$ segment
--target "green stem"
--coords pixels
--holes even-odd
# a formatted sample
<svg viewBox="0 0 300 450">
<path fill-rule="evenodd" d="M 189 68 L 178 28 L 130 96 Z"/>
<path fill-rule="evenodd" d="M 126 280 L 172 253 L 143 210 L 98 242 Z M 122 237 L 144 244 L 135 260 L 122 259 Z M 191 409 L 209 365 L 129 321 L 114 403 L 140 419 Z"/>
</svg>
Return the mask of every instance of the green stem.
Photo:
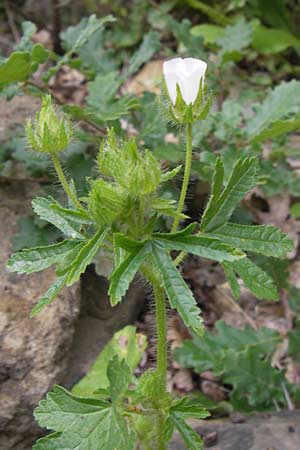
<svg viewBox="0 0 300 450">
<path fill-rule="evenodd" d="M 80 203 L 76 196 L 71 190 L 66 179 L 58 157 L 57 154 L 52 153 L 52 159 L 54 166 L 55 169 L 60 182 L 68 197 L 73 203 L 75 205 L 81 210 L 83 209 L 83 208 Z"/>
<path fill-rule="evenodd" d="M 154 284 L 153 287 L 155 301 L 156 311 L 157 342 L 157 372 L 159 375 L 160 386 L 163 393 L 165 393 L 166 389 L 167 373 L 167 319 L 164 290 L 160 284 Z"/>
<path fill-rule="evenodd" d="M 159 394 L 163 399 L 166 393 L 167 375 L 167 316 L 166 309 L 164 288 L 162 287 L 160 277 L 156 275 L 153 269 L 144 265 L 141 270 L 142 274 L 148 280 L 152 286 L 154 294 L 156 311 L 157 346 L 157 366 L 156 371 L 158 375 L 159 389 Z M 156 418 L 157 450 L 166 450 L 166 446 L 163 437 L 165 419 L 164 412 L 158 408 Z"/>
<path fill-rule="evenodd" d="M 184 205 L 185 200 L 189 182 L 191 166 L 192 156 L 192 124 L 188 122 L 186 129 L 186 159 L 185 166 L 184 177 L 182 185 L 180 197 L 177 209 L 177 214 L 174 220 L 171 232 L 176 232 L 179 224 L 180 216 L 182 212 Z"/>
</svg>

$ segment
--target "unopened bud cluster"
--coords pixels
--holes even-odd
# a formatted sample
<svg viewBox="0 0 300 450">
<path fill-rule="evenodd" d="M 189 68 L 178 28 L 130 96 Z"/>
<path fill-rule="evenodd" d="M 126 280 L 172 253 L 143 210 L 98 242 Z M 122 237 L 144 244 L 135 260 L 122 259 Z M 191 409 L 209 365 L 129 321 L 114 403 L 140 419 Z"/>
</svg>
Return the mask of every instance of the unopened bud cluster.
<svg viewBox="0 0 300 450">
<path fill-rule="evenodd" d="M 28 142 L 32 149 L 38 152 L 47 153 L 51 154 L 60 152 L 66 149 L 70 143 L 72 136 L 72 125 L 71 121 L 67 115 L 63 113 L 57 112 L 54 106 L 50 94 L 42 97 L 42 105 L 41 110 L 37 112 L 34 120 L 28 119 L 25 126 L 26 135 Z"/>
</svg>

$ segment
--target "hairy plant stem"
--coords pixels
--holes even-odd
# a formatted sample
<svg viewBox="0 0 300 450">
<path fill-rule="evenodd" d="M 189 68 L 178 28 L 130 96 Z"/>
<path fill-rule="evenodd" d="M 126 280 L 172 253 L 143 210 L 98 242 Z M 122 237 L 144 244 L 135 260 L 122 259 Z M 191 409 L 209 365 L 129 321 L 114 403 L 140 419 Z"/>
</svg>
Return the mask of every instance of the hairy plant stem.
<svg viewBox="0 0 300 450">
<path fill-rule="evenodd" d="M 180 197 L 177 209 L 177 214 L 174 220 L 172 227 L 171 232 L 176 232 L 178 227 L 181 213 L 183 209 L 189 182 L 191 166 L 192 156 L 192 124 L 188 123 L 186 127 L 186 156 L 184 176 L 182 185 L 181 190 Z"/>
<path fill-rule="evenodd" d="M 55 169 L 60 182 L 68 197 L 78 209 L 82 210 L 83 208 L 80 203 L 76 196 L 71 190 L 65 177 L 61 164 L 57 155 L 57 154 L 52 153 L 52 159 L 54 166 Z"/>
<path fill-rule="evenodd" d="M 158 376 L 159 390 L 159 396 L 162 400 L 165 396 L 167 379 L 167 318 L 164 289 L 161 283 L 161 279 L 154 271 L 151 267 L 143 266 L 141 271 L 143 275 L 149 282 L 152 286 L 155 300 L 156 318 L 157 340 L 157 364 L 156 371 Z M 158 407 L 156 417 L 156 432 L 157 450 L 166 450 L 166 445 L 163 438 L 165 418 L 163 410 Z"/>
</svg>

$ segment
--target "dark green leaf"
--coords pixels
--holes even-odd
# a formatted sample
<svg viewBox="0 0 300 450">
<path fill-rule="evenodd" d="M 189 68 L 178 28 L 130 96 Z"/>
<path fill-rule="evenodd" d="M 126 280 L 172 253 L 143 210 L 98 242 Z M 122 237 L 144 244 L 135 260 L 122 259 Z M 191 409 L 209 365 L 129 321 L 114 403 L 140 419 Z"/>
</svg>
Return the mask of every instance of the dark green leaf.
<svg viewBox="0 0 300 450">
<path fill-rule="evenodd" d="M 209 232 L 217 229 L 226 223 L 230 218 L 234 210 L 249 190 L 255 185 L 257 172 L 257 161 L 255 157 L 250 157 L 248 158 L 242 158 L 238 160 L 234 167 L 230 177 L 223 191 L 221 193 L 221 187 L 223 183 L 223 167 L 221 161 L 217 160 L 215 169 L 214 180 L 212 190 L 212 194 L 202 218 L 201 225 L 201 231 Z"/>
<path fill-rule="evenodd" d="M 271 226 L 240 225 L 240 224 L 228 223 L 209 235 L 217 238 L 226 243 L 242 250 L 258 253 L 268 256 L 278 257 L 283 256 L 292 249 L 293 244 L 286 234 L 282 233 L 278 228 Z"/>
<path fill-rule="evenodd" d="M 110 281 L 109 294 L 111 303 L 113 306 L 120 302 L 127 291 L 129 286 L 144 260 L 149 253 L 151 249 L 150 244 L 147 243 L 140 247 L 132 250 L 131 252 L 121 263 L 114 271 L 110 277 Z"/>
<path fill-rule="evenodd" d="M 66 284 L 67 274 L 63 276 L 56 279 L 56 280 L 53 284 L 47 291 L 39 300 L 35 307 L 31 310 L 30 317 L 34 317 L 36 315 L 41 311 L 55 299 Z"/>
<path fill-rule="evenodd" d="M 234 271 L 233 267 L 225 262 L 224 261 L 222 265 L 225 273 L 225 275 L 230 286 L 232 292 L 235 299 L 238 299 L 240 295 L 240 287 L 236 277 L 235 271 Z"/>
<path fill-rule="evenodd" d="M 273 279 L 265 272 L 261 268 L 254 264 L 251 260 L 246 257 L 239 260 L 235 261 L 231 264 L 234 270 L 240 277 L 244 282 L 245 286 L 259 299 L 272 300 L 278 300 L 278 292 Z"/>
<path fill-rule="evenodd" d="M 59 243 L 48 246 L 29 249 L 25 249 L 18 253 L 13 254 L 9 259 L 7 265 L 8 270 L 17 272 L 21 274 L 25 273 L 29 274 L 35 272 L 43 270 L 48 267 L 59 262 L 60 260 L 77 246 L 79 242 L 78 240 L 66 240 Z"/>
<path fill-rule="evenodd" d="M 200 310 L 191 292 L 174 265 L 172 260 L 164 248 L 157 245 L 153 245 L 153 256 L 160 273 L 165 290 L 172 308 L 177 310 L 187 327 L 191 327 L 196 334 L 203 334 L 203 329 L 202 320 L 200 316 Z"/>
<path fill-rule="evenodd" d="M 88 241 L 86 243 L 81 249 L 74 261 L 73 265 L 68 274 L 67 285 L 70 286 L 78 280 L 81 274 L 85 271 L 87 266 L 91 263 L 95 255 L 98 251 L 104 240 L 107 234 L 108 230 L 107 228 L 103 229 L 99 229 L 92 238 Z"/>
<path fill-rule="evenodd" d="M 250 405 L 272 405 L 273 399 L 281 399 L 283 395 L 282 392 L 281 384 L 285 379 L 283 371 L 279 371 L 272 367 L 270 363 L 261 359 L 254 348 L 249 348 L 247 351 L 239 353 L 230 350 L 226 355 L 224 361 L 224 374 L 223 379 L 226 384 L 231 384 L 234 389 L 232 395 L 233 403 L 236 399 L 240 400 L 244 398 Z"/>
<path fill-rule="evenodd" d="M 171 412 L 170 419 L 176 429 L 177 429 L 185 443 L 187 450 L 199 450 L 203 449 L 203 442 L 199 434 L 190 427 L 185 421 L 181 414 L 176 412 Z"/>
<path fill-rule="evenodd" d="M 66 213 L 67 209 L 63 208 L 51 197 L 46 198 L 42 198 L 38 197 L 32 201 L 33 210 L 40 218 L 52 224 L 57 228 L 62 231 L 65 235 L 74 238 L 83 238 L 83 236 L 79 230 L 81 222 L 78 220 L 78 216 L 82 217 L 82 213 L 75 212 L 72 216 L 72 212 Z"/>
</svg>

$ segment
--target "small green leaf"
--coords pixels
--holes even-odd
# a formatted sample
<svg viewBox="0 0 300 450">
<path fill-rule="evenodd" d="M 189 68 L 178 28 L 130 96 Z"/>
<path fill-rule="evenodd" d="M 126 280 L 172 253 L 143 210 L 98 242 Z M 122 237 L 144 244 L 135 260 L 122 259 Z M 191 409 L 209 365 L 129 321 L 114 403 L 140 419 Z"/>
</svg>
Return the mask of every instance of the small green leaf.
<svg viewBox="0 0 300 450">
<path fill-rule="evenodd" d="M 76 238 L 81 239 L 84 237 L 79 230 L 81 222 L 75 219 L 80 213 L 72 215 L 72 213 L 67 213 L 67 209 L 61 207 L 58 202 L 51 197 L 45 198 L 38 197 L 32 201 L 33 210 L 40 218 L 52 224 L 66 235 L 74 239 Z"/>
<path fill-rule="evenodd" d="M 209 416 L 210 414 L 207 410 L 202 407 L 198 400 L 192 400 L 188 397 L 184 397 L 179 401 L 177 401 L 175 405 L 172 406 L 171 411 L 176 413 L 176 412 L 180 414 L 183 418 L 190 418 L 203 419 Z"/>
<path fill-rule="evenodd" d="M 147 243 L 141 247 L 134 249 L 121 263 L 113 272 L 110 277 L 110 283 L 109 292 L 110 300 L 113 307 L 120 302 L 127 291 L 129 286 L 137 272 L 147 256 L 150 252 L 151 248 L 149 243 Z"/>
<path fill-rule="evenodd" d="M 109 381 L 110 387 L 110 395 L 112 403 L 117 403 L 120 398 L 124 395 L 132 378 L 132 373 L 129 367 L 124 359 L 119 359 L 118 355 L 115 355 L 109 363 L 107 370 L 107 377 Z"/>
<path fill-rule="evenodd" d="M 8 270 L 14 272 L 21 274 L 25 273 L 28 274 L 40 271 L 58 262 L 78 245 L 79 241 L 77 240 L 66 240 L 59 243 L 48 246 L 29 249 L 23 249 L 21 252 L 13 254 L 9 259 L 7 265 Z"/>
<path fill-rule="evenodd" d="M 191 327 L 196 334 L 203 334 L 203 329 L 202 320 L 200 316 L 200 310 L 190 290 L 175 267 L 171 258 L 166 252 L 165 248 L 154 244 L 152 245 L 153 251 L 153 256 L 162 278 L 163 285 L 172 308 L 177 310 L 182 319 L 187 327 Z"/>
<path fill-rule="evenodd" d="M 240 277 L 244 281 L 245 285 L 257 298 L 267 300 L 278 300 L 278 291 L 274 283 L 274 280 L 265 272 L 261 268 L 254 264 L 251 260 L 245 257 L 237 261 L 227 264 L 231 264 L 234 270 Z"/>
<path fill-rule="evenodd" d="M 40 312 L 56 298 L 65 285 L 66 284 L 67 274 L 63 276 L 58 278 L 57 278 L 53 284 L 47 291 L 39 300 L 35 307 L 31 310 L 30 317 L 34 317 L 35 316 Z"/>
<path fill-rule="evenodd" d="M 201 231 L 210 232 L 217 229 L 226 223 L 230 218 L 234 210 L 249 190 L 255 185 L 258 167 L 257 160 L 255 157 L 240 158 L 235 165 L 228 181 L 222 192 L 220 190 L 223 179 L 223 169 L 221 161 L 217 159 L 215 170 L 214 180 L 212 190 L 212 194 L 202 218 L 201 225 Z"/>
<path fill-rule="evenodd" d="M 278 228 L 271 226 L 267 226 L 243 225 L 231 223 L 227 223 L 212 233 L 209 233 L 210 236 L 215 237 L 226 243 L 242 250 L 258 253 L 268 256 L 278 257 L 283 256 L 292 249 L 293 244 L 286 234 L 282 233 Z"/>
<path fill-rule="evenodd" d="M 26 51 L 18 51 L 12 53 L 9 58 L 0 64 L 0 89 L 7 84 L 24 81 L 26 80 L 31 72 L 31 61 L 30 52 Z"/>
<path fill-rule="evenodd" d="M 48 58 L 50 53 L 48 49 L 41 44 L 39 43 L 38 43 L 34 45 L 31 51 L 31 60 L 39 64 L 44 63 Z"/>
<path fill-rule="evenodd" d="M 67 282 L 67 286 L 71 286 L 73 284 L 78 280 L 80 276 L 86 269 L 86 268 L 91 262 L 98 251 L 104 240 L 108 232 L 108 227 L 103 229 L 99 229 L 91 239 L 87 241 L 85 245 L 81 249 L 74 261 L 73 265 L 68 274 Z"/>
<path fill-rule="evenodd" d="M 190 427 L 185 421 L 181 414 L 177 412 L 171 412 L 170 419 L 175 428 L 177 429 L 185 443 L 188 450 L 203 450 L 203 442 L 199 434 Z"/>
</svg>

